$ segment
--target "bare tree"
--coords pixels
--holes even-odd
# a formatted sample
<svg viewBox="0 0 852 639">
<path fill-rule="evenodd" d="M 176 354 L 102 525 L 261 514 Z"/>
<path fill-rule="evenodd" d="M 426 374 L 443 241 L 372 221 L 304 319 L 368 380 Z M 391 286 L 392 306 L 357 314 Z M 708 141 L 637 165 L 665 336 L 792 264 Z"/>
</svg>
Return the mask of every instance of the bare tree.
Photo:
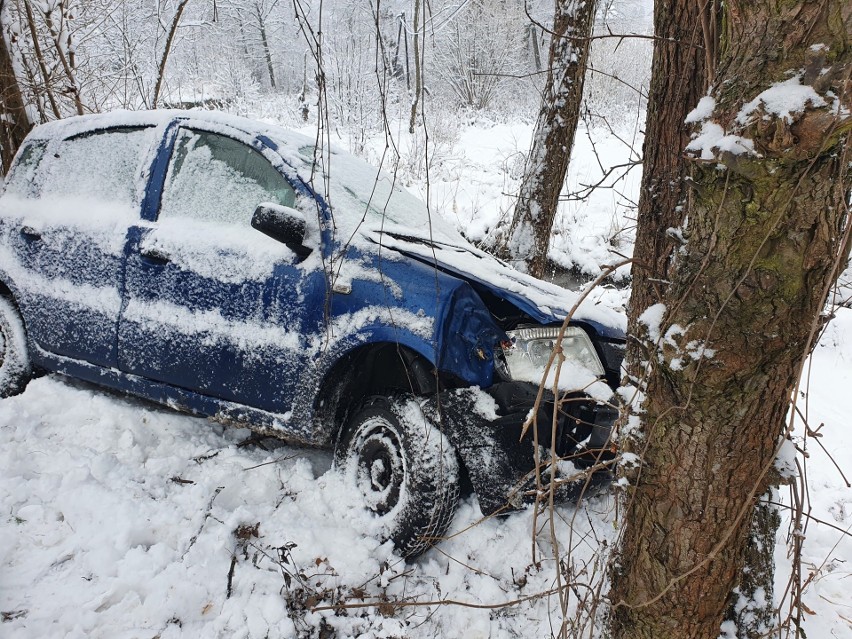
<svg viewBox="0 0 852 639">
<path fill-rule="evenodd" d="M 61 114 L 51 81 L 51 73 L 48 71 L 44 55 L 40 45 L 34 12 L 29 1 L 23 0 L 23 6 L 34 55 L 39 69 L 44 93 L 50 105 L 52 114 L 57 119 L 61 118 Z M 35 82 L 32 83 L 34 92 L 38 93 L 35 88 Z"/>
<path fill-rule="evenodd" d="M 76 55 L 69 26 L 71 18 L 71 7 L 63 0 L 56 0 L 55 6 L 48 3 L 37 5 L 54 47 L 54 54 L 59 62 L 64 73 L 64 83 L 63 92 L 71 96 L 77 116 L 85 112 L 77 77 Z"/>
<path fill-rule="evenodd" d="M 414 133 L 416 124 L 418 105 L 421 99 L 423 86 L 422 73 L 422 62 L 420 36 L 421 5 L 420 0 L 414 0 L 413 36 L 414 74 L 414 93 L 411 105 L 411 109 L 409 123 L 409 133 Z"/>
<path fill-rule="evenodd" d="M 276 3 L 273 3 L 265 15 L 260 2 L 254 2 L 254 8 L 262 46 L 269 76 L 270 85 L 272 89 L 276 89 L 276 82 L 271 52 L 268 41 L 266 29 L 266 21 L 268 17 L 268 12 L 272 10 Z"/>
<path fill-rule="evenodd" d="M 32 126 L 29 120 L 18 79 L 15 73 L 10 50 L 7 44 L 7 35 L 5 27 L 8 23 L 4 14 L 6 8 L 4 0 L 0 0 L 0 13 L 1 21 L 4 26 L 0 28 L 0 113 L 5 117 L 0 117 L 0 165 L 3 175 L 7 172 L 17 150 Z"/>
<path fill-rule="evenodd" d="M 532 22 L 526 31 L 518 26 L 527 20 L 520 7 L 497 0 L 471 0 L 447 25 L 440 25 L 434 36 L 434 47 L 430 50 L 435 72 L 433 76 L 450 89 L 450 97 L 455 105 L 470 109 L 483 110 L 498 104 L 527 102 L 519 99 L 519 84 L 517 78 L 529 70 L 522 54 L 528 41 L 537 42 L 538 28 Z M 505 95 L 509 100 L 501 100 Z M 528 85 L 523 88 L 528 91 Z"/>
<path fill-rule="evenodd" d="M 508 233 L 498 240 L 498 250 L 511 259 L 524 262 L 530 274 L 540 277 L 544 274 L 550 235 L 562 187 L 567 171 L 579 118 L 592 28 L 598 0 L 556 0 L 547 78 L 531 149 L 528 156 L 516 206 Z"/>
<path fill-rule="evenodd" d="M 843 1 L 779 3 L 730 0 L 724 4 L 724 33 L 713 88 L 688 119 L 702 127 L 688 147 L 693 157 L 691 187 L 686 206 L 689 220 L 671 233 L 682 240 L 660 302 L 637 316 L 645 349 L 631 351 L 645 370 L 637 422 L 624 444 L 640 461 L 627 475 L 632 484 L 626 496 L 620 549 L 613 561 L 610 623 L 613 637 L 717 638 L 731 591 L 740 578 L 755 505 L 771 481 L 773 462 L 786 432 L 785 418 L 804 360 L 815 338 L 823 303 L 849 251 L 848 203 L 852 92 L 851 5 Z"/>
<path fill-rule="evenodd" d="M 61 117 L 70 113 L 81 114 L 88 110 L 84 105 L 78 74 L 77 45 L 75 26 L 78 22 L 74 9 L 65 0 L 52 0 L 42 3 L 34 3 L 29 0 L 13 0 L 5 3 L 3 25 L 5 43 L 11 60 L 16 61 L 13 70 L 24 103 L 32 107 L 31 119 L 42 121 Z"/>
<path fill-rule="evenodd" d="M 156 108 L 159 100 L 165 76 L 166 66 L 175 36 L 184 10 L 190 0 L 180 0 L 175 11 L 163 50 L 160 62 L 155 86 L 151 102 L 151 107 Z"/>
</svg>

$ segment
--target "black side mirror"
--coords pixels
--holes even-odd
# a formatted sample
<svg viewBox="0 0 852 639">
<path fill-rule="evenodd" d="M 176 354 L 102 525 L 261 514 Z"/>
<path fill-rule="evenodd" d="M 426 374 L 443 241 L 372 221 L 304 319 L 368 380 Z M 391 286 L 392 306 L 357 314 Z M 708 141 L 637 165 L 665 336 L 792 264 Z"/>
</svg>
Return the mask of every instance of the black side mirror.
<svg viewBox="0 0 852 639">
<path fill-rule="evenodd" d="M 313 250 L 303 245 L 306 229 L 306 222 L 302 213 L 296 209 L 272 203 L 265 202 L 258 205 L 251 220 L 251 226 L 261 232 L 283 243 L 301 258 L 307 257 Z"/>
</svg>

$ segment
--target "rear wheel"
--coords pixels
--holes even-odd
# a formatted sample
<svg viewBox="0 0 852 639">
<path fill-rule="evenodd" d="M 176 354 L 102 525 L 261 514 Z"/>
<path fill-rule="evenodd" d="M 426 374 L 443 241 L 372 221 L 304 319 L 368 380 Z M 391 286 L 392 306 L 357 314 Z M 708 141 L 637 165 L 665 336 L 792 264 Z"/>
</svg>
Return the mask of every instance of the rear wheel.
<svg viewBox="0 0 852 639">
<path fill-rule="evenodd" d="M 31 377 L 31 370 L 27 348 L 27 343 L 25 329 L 20 315 L 12 302 L 6 297 L 0 295 L 0 397 L 7 397 L 18 393 L 22 391 Z"/>
<path fill-rule="evenodd" d="M 426 551 L 442 537 L 451 522 L 458 501 L 459 469 L 455 450 L 439 430 L 424 414 L 418 402 L 411 395 L 392 398 L 373 398 L 351 418 L 334 455 L 336 463 L 356 486 L 365 508 L 380 520 L 383 538 L 392 540 L 398 552 L 405 557 L 414 557 Z"/>
</svg>

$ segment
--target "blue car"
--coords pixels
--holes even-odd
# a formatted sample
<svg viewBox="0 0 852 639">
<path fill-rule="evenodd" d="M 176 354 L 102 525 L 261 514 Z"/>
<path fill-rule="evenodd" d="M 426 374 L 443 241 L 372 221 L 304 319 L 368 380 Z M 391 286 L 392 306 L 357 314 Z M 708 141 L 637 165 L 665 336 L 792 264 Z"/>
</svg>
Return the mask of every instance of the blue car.
<svg viewBox="0 0 852 639">
<path fill-rule="evenodd" d="M 611 310 L 581 305 L 566 327 L 562 324 L 577 295 L 524 275 L 474 247 L 387 174 L 313 139 L 257 122 L 213 112 L 116 112 L 59 121 L 34 128 L 17 154 L 0 201 L 0 395 L 18 393 L 35 372 L 52 371 L 122 391 L 264 435 L 334 450 L 337 465 L 356 485 L 365 505 L 403 556 L 417 556 L 442 536 L 452 518 L 461 484 L 474 489 L 484 515 L 518 508 L 534 494 L 537 463 L 546 479 L 565 496 L 588 484 L 588 478 L 570 482 L 572 470 L 605 466 L 615 411 L 609 400 L 617 384 L 624 345 L 623 318 Z M 563 357 L 551 357 L 559 343 Z"/>
</svg>

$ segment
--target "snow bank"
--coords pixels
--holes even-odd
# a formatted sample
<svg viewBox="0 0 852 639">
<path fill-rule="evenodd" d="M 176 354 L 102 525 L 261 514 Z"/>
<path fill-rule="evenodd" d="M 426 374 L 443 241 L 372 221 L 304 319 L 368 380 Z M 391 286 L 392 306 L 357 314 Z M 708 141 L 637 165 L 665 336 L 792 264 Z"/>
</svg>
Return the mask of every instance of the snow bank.
<svg viewBox="0 0 852 639">
<path fill-rule="evenodd" d="M 379 607 L 382 598 L 423 602 L 446 598 L 478 604 L 496 604 L 551 589 L 555 571 L 546 535 L 536 542 L 540 568 L 531 564 L 531 511 L 482 522 L 474 499 L 463 500 L 447 541 L 409 567 L 372 536 L 376 522 L 353 505 L 353 488 L 336 472 L 327 472 L 331 455 L 279 445 L 269 450 L 237 446 L 248 434 L 50 376 L 33 381 L 23 395 L 0 401 L 0 605 L 7 620 L 0 624 L 0 634 L 12 637 L 219 637 L 316 636 L 321 625 L 336 629 L 338 636 L 476 637 L 541 635 L 549 632 L 548 615 L 559 615 L 557 598 L 534 599 L 501 611 L 445 606 L 391 609 Z M 608 502 L 593 500 L 576 521 L 573 543 L 566 522 L 573 518 L 573 507 L 558 509 L 561 546 L 575 545 L 575 559 L 588 558 L 596 542 L 612 534 L 605 522 Z M 356 604 L 372 601 L 377 605 L 336 614 L 330 610 L 310 612 L 296 606 L 331 604 L 341 598 Z M 592 531 L 587 520 L 598 522 Z"/>
</svg>

